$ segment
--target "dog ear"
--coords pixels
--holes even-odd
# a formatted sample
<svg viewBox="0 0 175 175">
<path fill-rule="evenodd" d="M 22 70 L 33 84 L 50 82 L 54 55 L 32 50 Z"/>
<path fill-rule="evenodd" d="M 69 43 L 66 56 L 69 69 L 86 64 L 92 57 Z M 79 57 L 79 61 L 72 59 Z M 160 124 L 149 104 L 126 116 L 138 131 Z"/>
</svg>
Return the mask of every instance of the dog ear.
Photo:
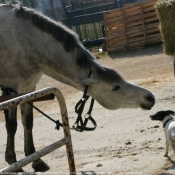
<svg viewBox="0 0 175 175">
<path fill-rule="evenodd" d="M 175 112 L 170 110 L 168 110 L 166 111 L 168 115 L 170 114 L 174 114 Z"/>
</svg>

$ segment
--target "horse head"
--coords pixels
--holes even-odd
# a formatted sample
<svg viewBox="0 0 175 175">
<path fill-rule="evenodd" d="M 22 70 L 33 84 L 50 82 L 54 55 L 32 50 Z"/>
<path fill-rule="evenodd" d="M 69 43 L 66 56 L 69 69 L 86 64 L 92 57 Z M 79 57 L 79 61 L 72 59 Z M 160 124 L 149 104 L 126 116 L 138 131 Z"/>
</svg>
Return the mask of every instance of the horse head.
<svg viewBox="0 0 175 175">
<path fill-rule="evenodd" d="M 80 83 L 84 84 L 89 86 L 89 94 L 94 98 L 104 107 L 108 109 L 113 110 L 120 108 L 133 108 L 142 107 L 140 108 L 145 109 L 149 110 L 153 107 L 155 103 L 155 99 L 153 94 L 148 90 L 144 88 L 129 82 L 123 79 L 123 78 L 118 72 L 113 69 L 105 67 L 102 67 L 98 65 L 98 69 L 97 67 L 92 69 L 92 73 L 91 77 L 83 79 Z"/>
</svg>

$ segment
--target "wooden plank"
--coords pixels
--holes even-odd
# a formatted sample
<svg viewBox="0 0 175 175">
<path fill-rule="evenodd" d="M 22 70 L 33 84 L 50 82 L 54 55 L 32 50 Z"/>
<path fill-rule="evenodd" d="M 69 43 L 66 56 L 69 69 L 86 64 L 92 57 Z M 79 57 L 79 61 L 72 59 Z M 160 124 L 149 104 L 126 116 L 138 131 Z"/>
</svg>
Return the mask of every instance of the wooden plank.
<svg viewBox="0 0 175 175">
<path fill-rule="evenodd" d="M 148 39 L 157 37 L 161 37 L 161 34 L 159 33 L 154 33 L 156 34 L 147 35 L 147 37 Z"/>
<path fill-rule="evenodd" d="M 113 43 L 110 47 L 110 48 L 113 47 L 119 48 L 127 46 L 126 45 L 124 40 L 123 42 L 117 43 Z"/>
<path fill-rule="evenodd" d="M 161 42 L 161 37 L 155 37 L 157 38 L 153 38 L 141 41 L 130 44 L 127 45 L 127 47 L 132 48 L 133 47 L 140 46 L 144 46 L 144 45 L 153 43 L 157 42 Z"/>
<path fill-rule="evenodd" d="M 135 31 L 137 30 L 133 31 L 133 33 L 127 33 L 127 37 L 130 38 L 139 36 L 144 34 L 144 31 L 142 30 Z M 106 40 L 110 40 L 116 38 L 118 38 L 124 35 L 123 31 L 122 33 L 116 33 L 113 35 L 108 36 L 107 35 Z M 145 30 L 146 34 L 146 35 L 151 33 L 156 32 L 160 34 L 160 32 L 157 26 L 152 28 L 149 29 L 149 28 Z"/>
<path fill-rule="evenodd" d="M 121 24 L 117 26 L 116 25 L 112 26 L 109 26 L 108 28 L 108 32 L 111 30 L 117 30 L 122 31 L 119 29 L 123 29 L 124 25 L 124 23 Z"/>
<path fill-rule="evenodd" d="M 120 47 L 122 45 L 126 45 L 125 42 L 125 40 L 121 41 L 123 42 L 115 42 L 110 44 L 110 48 L 114 46 L 116 47 Z"/>
<path fill-rule="evenodd" d="M 130 38 L 139 36 L 143 34 L 143 31 L 138 31 L 140 32 L 131 33 L 133 34 L 128 34 L 127 37 Z M 116 35 L 116 33 L 112 35 L 106 37 L 106 40 L 110 40 L 116 38 L 118 38 L 122 36 L 121 33 L 119 36 L 118 32 Z"/>
<path fill-rule="evenodd" d="M 116 39 L 112 39 L 108 42 L 110 46 L 117 43 L 117 44 L 120 43 L 118 44 L 123 43 L 125 43 L 125 38 L 124 37 L 119 39 L 114 38 Z"/>
<path fill-rule="evenodd" d="M 128 41 L 127 39 L 128 43 L 126 45 L 124 40 L 119 42 L 117 42 L 117 41 L 110 44 L 110 47 L 116 46 L 114 47 L 120 47 L 121 45 L 125 46 L 123 45 L 127 46 L 129 44 L 133 44 L 139 42 L 139 43 L 144 41 L 145 43 L 146 41 L 144 36 L 139 36 L 141 37 L 133 38 L 129 39 L 128 37 Z M 159 36 L 153 38 L 159 38 L 159 41 L 161 37 L 157 37 Z M 151 37 L 150 39 L 152 39 Z"/>
<path fill-rule="evenodd" d="M 106 36 L 107 41 L 109 39 L 116 38 L 126 35 L 131 35 L 129 36 L 134 35 L 132 37 L 139 35 L 141 33 L 143 33 L 143 28 L 141 25 L 141 28 L 136 27 L 138 28 L 129 29 L 127 32 L 114 33 L 114 35 L 112 35 Z"/>
<path fill-rule="evenodd" d="M 144 35 L 142 34 L 141 36 L 133 38 L 127 38 L 128 44 L 140 41 L 143 41 L 144 39 Z M 123 44 L 128 45 L 126 44 L 125 44 L 124 40 L 119 41 L 117 40 L 111 40 L 114 42 L 111 42 L 110 46 L 114 45 L 116 46 L 125 45 Z"/>
<path fill-rule="evenodd" d="M 117 35 L 125 34 L 124 32 L 124 28 L 123 27 L 117 28 L 116 26 L 116 28 L 106 31 L 106 38 L 110 37 L 114 35 L 117 37 Z M 128 31 L 133 29 L 134 28 L 136 28 L 141 27 L 142 23 L 141 21 L 138 21 L 133 27 L 131 23 L 130 26 L 128 24 L 126 30 L 128 30 L 125 32 L 128 32 Z M 145 25 L 151 25 L 155 23 L 156 23 L 155 28 L 158 28 L 159 22 L 158 21 L 154 21 L 154 23 L 145 23 Z M 142 26 L 142 29 L 139 29 L 142 30 L 143 29 L 144 30 Z M 148 30 L 147 28 L 146 30 Z M 129 33 L 125 33 L 127 34 Z"/>
<path fill-rule="evenodd" d="M 132 38 L 128 38 L 128 42 L 129 44 L 132 43 L 145 40 L 146 37 L 143 35 L 143 36 Z"/>
<path fill-rule="evenodd" d="M 141 8 L 138 8 L 137 10 L 126 12 L 128 11 L 125 11 L 125 15 L 126 17 L 135 15 L 139 13 L 139 11 L 137 11 Z M 143 13 L 147 13 L 151 11 L 155 11 L 155 10 L 153 6 L 149 6 L 151 7 L 143 8 Z M 141 5 L 140 7 L 142 7 Z"/>
<path fill-rule="evenodd" d="M 110 52 L 115 52 L 119 51 L 128 50 L 124 47 L 120 47 L 116 48 L 117 47 L 112 47 L 107 51 Z"/>
<path fill-rule="evenodd" d="M 160 37 L 152 38 L 147 40 L 146 43 L 147 44 L 149 44 L 157 42 L 161 43 L 162 41 L 161 35 Z"/>
<path fill-rule="evenodd" d="M 151 18 L 146 18 L 144 19 L 145 23 L 146 23 L 155 22 L 153 21 L 157 22 L 155 21 L 159 22 L 159 20 L 157 16 L 155 16 Z"/>
<path fill-rule="evenodd" d="M 137 31 L 139 32 L 135 32 L 127 35 L 128 38 L 134 38 L 138 37 L 145 34 L 144 33 L 143 31 Z"/>
<path fill-rule="evenodd" d="M 152 1 L 151 3 L 147 4 L 143 5 L 145 4 L 137 3 L 139 4 L 135 3 L 132 3 L 135 5 L 133 5 L 129 7 L 128 6 L 129 10 L 124 8 L 117 9 L 113 10 L 110 11 L 104 14 L 104 19 L 107 20 L 114 19 L 114 18 L 118 19 L 116 18 L 121 17 L 122 13 L 121 14 L 121 9 L 124 11 L 126 18 L 128 15 L 131 16 L 135 14 L 134 11 L 139 10 L 140 6 L 140 4 L 143 8 L 143 13 L 144 13 L 148 12 L 152 10 L 155 11 L 154 6 L 155 2 Z"/>
<path fill-rule="evenodd" d="M 125 33 L 128 34 L 135 33 L 136 32 L 143 31 L 143 29 L 144 31 L 143 26 L 137 26 L 135 27 L 129 28 L 127 32 Z M 146 24 L 145 26 L 145 30 L 154 28 L 158 26 L 158 22 L 156 23 L 150 24 Z"/>
<path fill-rule="evenodd" d="M 153 4 L 153 5 L 145 7 L 142 6 L 143 10 L 143 13 L 149 13 L 153 11 L 155 11 L 154 5 L 156 4 Z"/>
<path fill-rule="evenodd" d="M 121 40 L 123 41 L 116 41 L 114 42 L 110 41 L 109 46 L 111 47 L 115 45 L 115 46 L 126 45 L 125 42 L 125 40 Z"/>
<path fill-rule="evenodd" d="M 138 5 L 138 8 L 134 10 L 134 8 L 132 11 L 126 12 L 127 11 L 124 12 L 126 17 L 137 15 L 140 15 L 140 7 Z"/>
<path fill-rule="evenodd" d="M 121 9 L 118 10 L 120 11 L 114 11 L 113 13 L 111 9 L 110 13 L 105 13 L 104 15 L 106 20 L 108 20 L 112 18 L 116 18 L 121 16 L 122 14 L 121 13 Z"/>
<path fill-rule="evenodd" d="M 127 28 L 130 28 L 140 26 L 142 25 L 142 18 L 139 19 L 139 20 L 132 22 L 130 22 L 126 24 Z"/>
<path fill-rule="evenodd" d="M 144 7 L 150 6 L 155 4 L 156 0 L 147 0 L 143 2 L 133 3 L 129 6 L 124 7 L 122 8 L 125 12 L 125 10 L 135 8 L 133 7 L 140 5 L 138 4 L 142 4 L 143 8 Z M 111 14 L 112 16 L 115 12 L 116 15 L 120 14 L 120 9 L 115 9 L 111 10 L 105 14 L 106 18 L 107 19 L 111 17 Z"/>
<path fill-rule="evenodd" d="M 124 26 L 119 26 L 121 27 L 117 27 L 110 30 L 106 31 L 106 36 L 109 36 L 113 34 L 120 33 L 124 31 Z"/>
<path fill-rule="evenodd" d="M 110 47 L 108 51 L 111 52 L 123 50 L 126 50 L 126 48 L 130 48 L 141 47 L 145 46 L 146 44 L 157 43 L 161 43 L 161 37 L 159 37 L 155 38 L 146 40 L 133 43 L 129 44 L 126 45 L 128 46 L 123 45 L 117 46 L 117 44 L 112 46 L 113 47 Z"/>
<path fill-rule="evenodd" d="M 115 48 L 119 48 L 126 47 L 126 46 L 125 42 L 121 43 L 123 42 L 119 43 L 113 43 L 113 46 L 112 44 L 110 48 L 115 47 Z"/>
<path fill-rule="evenodd" d="M 125 21 L 123 21 L 122 17 L 110 19 L 110 20 L 105 21 L 105 25 L 108 25 L 108 27 L 121 25 L 123 22 L 130 22 L 135 21 L 141 18 L 140 14 L 138 15 L 125 17 Z M 158 19 L 157 15 L 155 11 L 152 12 L 144 14 L 143 12 L 143 18 L 150 18 L 148 17 L 152 18 L 154 17 L 154 18 L 156 17 Z"/>
<path fill-rule="evenodd" d="M 153 28 L 148 30 L 146 30 L 146 34 L 152 33 L 155 32 L 160 33 L 160 31 L 158 27 Z"/>
<path fill-rule="evenodd" d="M 142 5 L 138 4 L 138 5 L 130 9 L 128 9 L 124 10 L 124 11 L 127 17 L 129 14 L 130 16 L 135 15 L 135 12 L 138 13 L 140 12 L 140 7 L 142 7 Z M 146 7 L 148 8 L 143 9 L 146 11 L 150 11 L 150 8 Z"/>
</svg>

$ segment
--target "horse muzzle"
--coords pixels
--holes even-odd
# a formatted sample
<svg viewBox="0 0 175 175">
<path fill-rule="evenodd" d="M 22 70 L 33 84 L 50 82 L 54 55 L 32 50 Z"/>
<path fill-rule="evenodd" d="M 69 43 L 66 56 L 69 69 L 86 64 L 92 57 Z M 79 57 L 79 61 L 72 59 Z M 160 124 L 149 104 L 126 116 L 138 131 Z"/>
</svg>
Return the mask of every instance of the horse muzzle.
<svg viewBox="0 0 175 175">
<path fill-rule="evenodd" d="M 149 95 L 144 97 L 145 103 L 141 103 L 141 105 L 140 105 L 142 109 L 151 110 L 152 106 L 153 107 L 155 103 L 155 98 L 153 94 L 151 94 Z"/>
</svg>

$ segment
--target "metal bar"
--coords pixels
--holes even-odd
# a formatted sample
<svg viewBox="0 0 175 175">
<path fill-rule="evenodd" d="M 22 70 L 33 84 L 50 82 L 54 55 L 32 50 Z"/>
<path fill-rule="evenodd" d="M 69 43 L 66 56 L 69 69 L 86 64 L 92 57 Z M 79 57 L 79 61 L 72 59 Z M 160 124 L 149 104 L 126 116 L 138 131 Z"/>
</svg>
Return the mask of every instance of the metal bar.
<svg viewBox="0 0 175 175">
<path fill-rule="evenodd" d="M 53 87 L 48 87 L 50 88 L 47 88 L 33 92 L 20 96 L 10 100 L 0 103 L 0 110 L 8 109 L 9 108 L 16 105 L 22 104 L 41 97 L 45 96 L 49 94 L 55 94 L 60 106 L 61 116 L 62 117 L 63 129 L 65 138 L 63 139 L 69 138 L 69 142 L 66 142 L 67 158 L 68 158 L 69 168 L 71 174 L 75 174 L 76 170 L 75 171 L 75 166 L 73 150 L 71 138 L 70 129 L 69 124 L 67 111 L 66 104 L 64 98 L 62 94 L 57 88 Z"/>
<path fill-rule="evenodd" d="M 60 91 L 57 90 L 55 93 L 56 96 L 58 101 L 59 101 L 61 114 L 63 125 L 64 136 L 66 137 L 69 136 L 70 138 L 69 142 L 67 142 L 66 147 L 67 156 L 69 165 L 70 173 L 70 174 L 74 174 L 75 175 L 76 173 L 75 164 L 73 150 L 71 135 L 70 130 L 68 117 L 66 105 L 64 98 Z"/>
<path fill-rule="evenodd" d="M 33 101 L 31 100 L 37 99 L 41 97 L 43 97 L 50 94 L 55 94 L 58 90 L 58 94 L 61 93 L 58 89 L 53 87 L 48 87 L 50 88 L 47 88 L 36 91 L 22 95 L 13 99 L 8 100 L 4 102 L 0 103 L 0 110 L 2 110 L 7 109 L 16 105 L 22 104 L 28 102 Z M 60 96 L 56 97 L 59 98 L 59 97 Z M 63 98 L 62 95 L 61 97 Z M 59 102 L 60 104 L 60 99 Z M 61 101 L 63 101 L 62 99 Z"/>
<path fill-rule="evenodd" d="M 0 174 L 3 174 L 8 172 L 12 172 L 18 170 L 18 169 L 23 167 L 24 166 L 25 166 L 30 163 L 51 152 L 59 148 L 64 145 L 70 141 L 70 139 L 71 138 L 67 137 L 65 138 L 64 138 L 44 148 L 26 157 L 10 165 L 10 166 L 0 170 Z"/>
<path fill-rule="evenodd" d="M 26 94 L 27 93 L 23 94 L 15 94 L 4 96 L 0 96 L 0 103 L 14 98 L 21 96 Z M 49 94 L 43 97 L 41 97 L 37 99 L 32 100 L 29 102 L 36 102 L 40 101 L 53 100 L 55 96 L 54 94 Z"/>
<path fill-rule="evenodd" d="M 93 27 L 95 35 L 95 39 L 97 39 L 97 33 L 95 23 L 94 19 L 92 14 L 91 13 L 91 18 L 93 25 Z"/>
</svg>

